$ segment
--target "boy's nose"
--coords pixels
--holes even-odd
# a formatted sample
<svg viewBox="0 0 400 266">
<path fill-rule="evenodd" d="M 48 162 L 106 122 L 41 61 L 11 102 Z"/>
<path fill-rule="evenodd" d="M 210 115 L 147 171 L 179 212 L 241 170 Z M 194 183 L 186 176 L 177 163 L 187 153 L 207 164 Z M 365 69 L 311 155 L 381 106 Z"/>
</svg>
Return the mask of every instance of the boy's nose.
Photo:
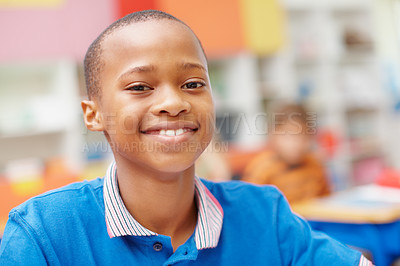
<svg viewBox="0 0 400 266">
<path fill-rule="evenodd" d="M 185 99 L 185 95 L 180 89 L 168 88 L 161 88 L 157 94 L 157 98 L 154 102 L 151 111 L 154 115 L 167 114 L 171 116 L 177 116 L 182 113 L 186 113 L 190 112 L 191 108 L 191 104 Z"/>
</svg>

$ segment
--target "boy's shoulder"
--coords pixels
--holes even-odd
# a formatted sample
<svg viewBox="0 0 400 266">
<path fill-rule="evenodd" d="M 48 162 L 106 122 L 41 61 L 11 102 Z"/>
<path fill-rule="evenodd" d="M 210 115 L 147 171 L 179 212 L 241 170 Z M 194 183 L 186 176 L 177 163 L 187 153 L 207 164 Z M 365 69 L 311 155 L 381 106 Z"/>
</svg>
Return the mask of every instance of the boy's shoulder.
<svg viewBox="0 0 400 266">
<path fill-rule="evenodd" d="M 65 211 L 74 212 L 74 209 L 87 207 L 85 205 L 93 201 L 94 198 L 96 202 L 102 202 L 103 184 L 103 178 L 98 178 L 90 181 L 84 180 L 86 181 L 77 182 L 55 189 L 33 197 L 11 210 L 9 216 L 17 215 L 23 217 L 34 215 L 56 215 Z"/>
</svg>

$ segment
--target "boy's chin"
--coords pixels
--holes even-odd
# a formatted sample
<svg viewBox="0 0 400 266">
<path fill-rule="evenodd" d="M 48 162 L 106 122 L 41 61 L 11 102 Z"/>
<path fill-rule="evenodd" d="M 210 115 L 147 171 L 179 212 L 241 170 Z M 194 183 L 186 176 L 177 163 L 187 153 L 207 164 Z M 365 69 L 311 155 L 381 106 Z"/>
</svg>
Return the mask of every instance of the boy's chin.
<svg viewBox="0 0 400 266">
<path fill-rule="evenodd" d="M 155 166 L 154 164 L 154 169 L 161 173 L 171 174 L 184 172 L 194 167 L 195 162 L 196 158 L 189 158 L 187 157 L 182 160 L 158 160 L 156 164 Z"/>
</svg>

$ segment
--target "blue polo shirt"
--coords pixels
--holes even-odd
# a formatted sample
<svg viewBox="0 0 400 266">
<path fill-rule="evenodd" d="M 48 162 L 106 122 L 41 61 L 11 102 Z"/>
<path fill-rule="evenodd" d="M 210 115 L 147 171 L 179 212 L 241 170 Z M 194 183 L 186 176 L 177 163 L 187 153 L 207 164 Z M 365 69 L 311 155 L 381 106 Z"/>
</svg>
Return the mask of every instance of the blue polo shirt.
<svg viewBox="0 0 400 266">
<path fill-rule="evenodd" d="M 268 186 L 256 186 L 240 182 L 215 183 L 195 178 L 196 201 L 199 212 L 197 226 L 192 236 L 173 253 L 170 236 L 160 235 L 145 228 L 133 219 L 125 209 L 118 190 L 115 165 L 112 165 L 104 178 L 77 183 L 34 197 L 11 211 L 0 247 L 0 265 L 174 265 L 341 265 L 360 265 L 361 254 L 349 248 L 321 233 L 312 231 L 307 222 L 292 213 L 285 199 L 276 188 Z"/>
</svg>

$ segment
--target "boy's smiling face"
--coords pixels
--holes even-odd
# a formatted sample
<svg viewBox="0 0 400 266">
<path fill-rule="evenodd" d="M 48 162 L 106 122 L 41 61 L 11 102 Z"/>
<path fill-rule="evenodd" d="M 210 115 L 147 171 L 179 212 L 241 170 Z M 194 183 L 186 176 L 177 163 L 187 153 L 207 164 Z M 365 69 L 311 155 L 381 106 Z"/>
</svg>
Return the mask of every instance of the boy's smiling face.
<svg viewBox="0 0 400 266">
<path fill-rule="evenodd" d="M 102 44 L 102 59 L 105 63 L 101 73 L 100 81 L 101 87 L 101 97 L 94 102 L 98 120 L 97 130 L 104 130 L 105 134 L 113 149 L 115 158 L 127 162 L 133 166 L 160 172 L 177 172 L 185 170 L 192 166 L 197 158 L 208 144 L 213 135 L 214 125 L 214 108 L 207 68 L 206 58 L 194 34 L 184 25 L 178 22 L 163 19 L 134 23 L 117 30 L 107 37 Z"/>
</svg>

